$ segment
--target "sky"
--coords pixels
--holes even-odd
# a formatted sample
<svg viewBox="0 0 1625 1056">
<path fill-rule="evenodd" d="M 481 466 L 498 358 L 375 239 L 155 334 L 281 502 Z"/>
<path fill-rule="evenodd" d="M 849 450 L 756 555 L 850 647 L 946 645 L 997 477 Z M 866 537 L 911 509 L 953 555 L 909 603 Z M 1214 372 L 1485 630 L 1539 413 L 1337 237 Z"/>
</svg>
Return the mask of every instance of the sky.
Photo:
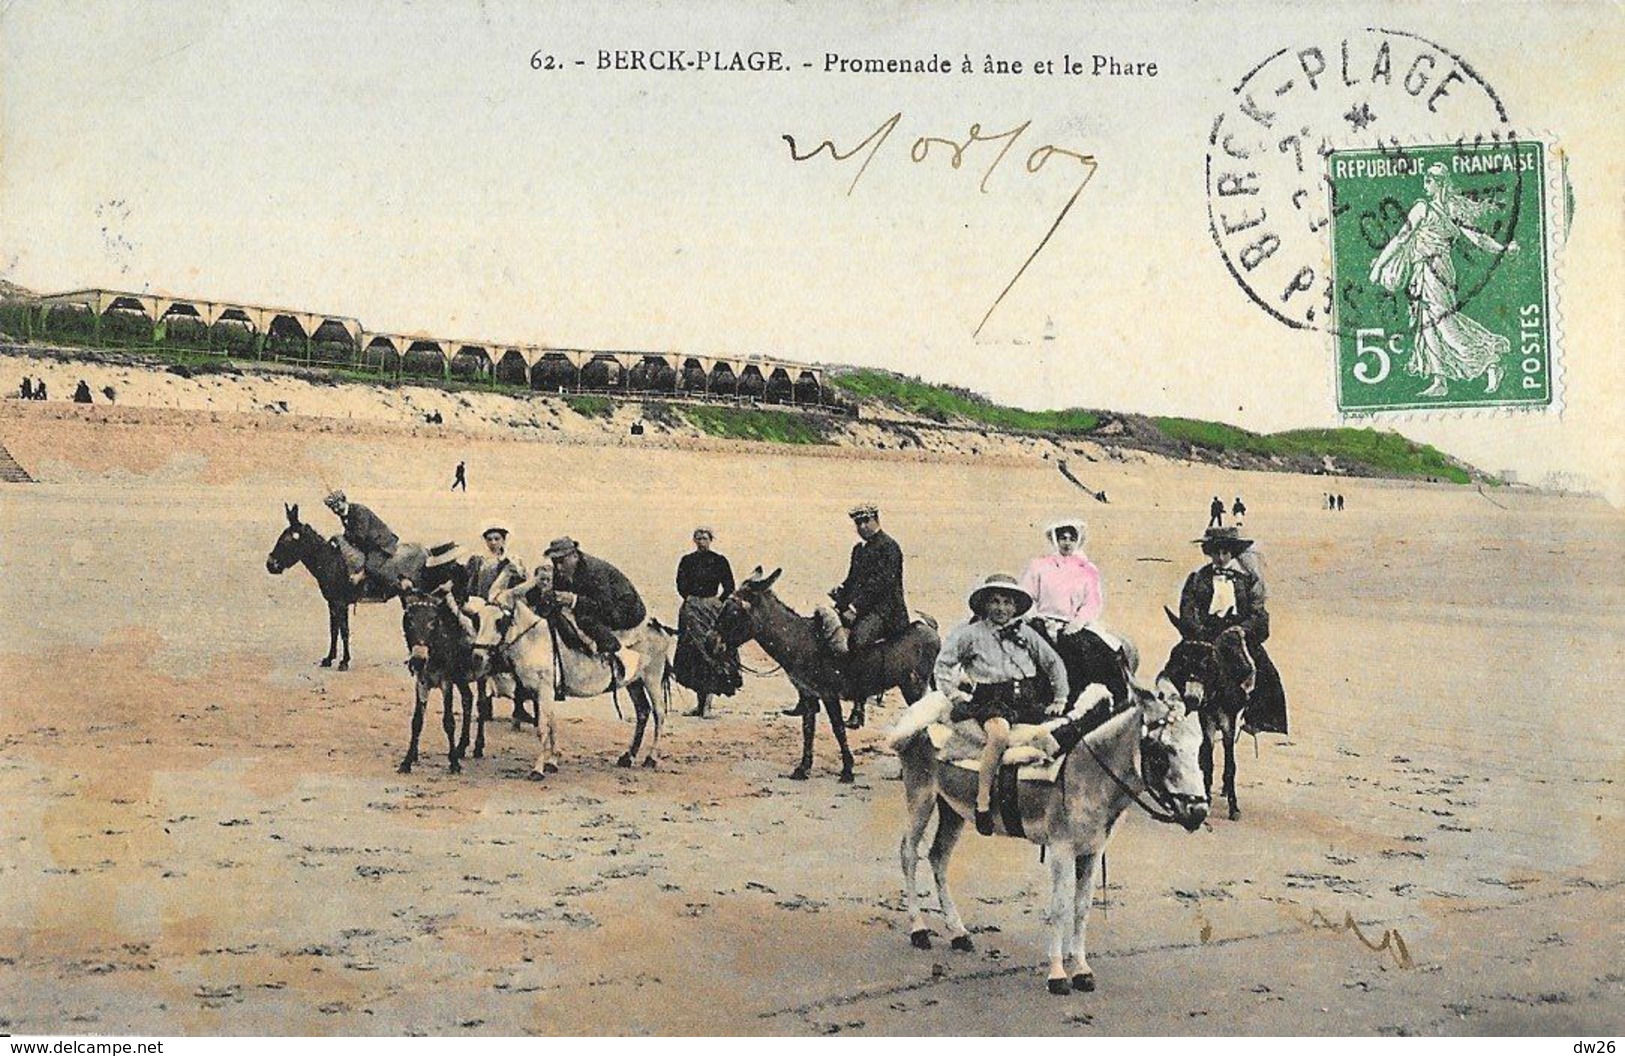
<svg viewBox="0 0 1625 1056">
<path fill-rule="evenodd" d="M 1331 338 L 1272 319 L 1237 285 L 1210 236 L 1205 160 L 1212 126 L 1246 72 L 1281 48 L 1359 46 L 1375 26 L 1420 35 L 1456 51 L 1491 87 L 1518 133 L 1543 137 L 1566 166 L 1576 210 L 1558 255 L 1563 414 L 1412 417 L 1379 421 L 1494 471 L 1513 468 L 1527 481 L 1562 471 L 1625 498 L 1625 375 L 1617 349 L 1625 332 L 1625 130 L 1617 55 L 1625 44 L 1625 13 L 1605 4 L 1050 5 L 791 3 L 768 4 L 240 3 L 122 5 L 11 0 L 0 7 L 0 276 L 45 293 L 94 285 L 284 305 L 359 317 L 371 329 L 562 346 L 737 353 L 886 367 L 1030 407 L 1082 406 L 1220 419 L 1261 431 L 1336 424 Z M 781 52 L 786 69 L 757 72 L 597 70 L 601 51 Z M 1413 111 L 1418 137 L 1493 120 L 1469 84 L 1431 115 L 1397 97 L 1373 99 L 1386 121 Z M 854 59 L 951 57 L 954 73 L 826 73 L 828 54 Z M 1059 73 L 1065 55 L 1158 63 L 1156 77 Z M 845 153 L 899 116 L 872 154 L 793 161 L 786 135 L 806 154 L 826 138 Z M 1022 74 L 982 72 L 986 56 L 1024 63 Z M 975 124 L 988 141 L 955 150 L 920 137 L 964 142 Z M 1025 126 L 989 174 L 1007 132 Z"/>
</svg>

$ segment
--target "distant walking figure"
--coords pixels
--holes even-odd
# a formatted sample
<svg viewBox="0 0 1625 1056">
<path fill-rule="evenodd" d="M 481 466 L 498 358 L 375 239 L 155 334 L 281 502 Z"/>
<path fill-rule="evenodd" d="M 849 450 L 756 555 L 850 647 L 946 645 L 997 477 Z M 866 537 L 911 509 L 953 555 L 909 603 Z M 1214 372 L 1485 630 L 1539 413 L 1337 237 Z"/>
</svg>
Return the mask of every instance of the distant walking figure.
<svg viewBox="0 0 1625 1056">
<path fill-rule="evenodd" d="M 21 383 L 20 390 L 20 398 L 24 400 L 32 400 L 34 397 L 34 390 L 33 383 L 30 377 L 24 376 Z"/>
<path fill-rule="evenodd" d="M 91 391 L 87 383 L 84 379 L 80 379 L 77 385 L 72 398 L 74 403 L 88 404 L 92 403 L 93 399 Z"/>
<path fill-rule="evenodd" d="M 47 386 L 45 379 L 40 379 L 37 385 L 35 392 L 34 399 L 43 401 L 48 399 Z"/>
<path fill-rule="evenodd" d="M 464 461 L 459 461 L 456 466 L 455 471 L 455 478 L 450 490 L 458 490 L 460 489 L 466 493 L 467 488 L 466 481 L 466 469 Z"/>
<path fill-rule="evenodd" d="M 1239 519 L 1246 515 L 1247 509 L 1242 499 L 1239 495 L 1235 498 L 1231 511 L 1234 518 Z"/>
<path fill-rule="evenodd" d="M 1336 508 L 1335 499 L 1330 493 L 1326 493 L 1324 497 L 1326 501 L 1324 506 L 1328 510 L 1333 510 Z"/>
<path fill-rule="evenodd" d="M 1222 501 L 1218 496 L 1214 496 L 1210 505 L 1210 519 L 1208 523 L 1208 527 L 1222 527 L 1225 511 L 1225 507 Z"/>
<path fill-rule="evenodd" d="M 1340 493 L 1335 496 L 1336 509 L 1341 512 L 1344 508 L 1344 498 Z"/>
</svg>

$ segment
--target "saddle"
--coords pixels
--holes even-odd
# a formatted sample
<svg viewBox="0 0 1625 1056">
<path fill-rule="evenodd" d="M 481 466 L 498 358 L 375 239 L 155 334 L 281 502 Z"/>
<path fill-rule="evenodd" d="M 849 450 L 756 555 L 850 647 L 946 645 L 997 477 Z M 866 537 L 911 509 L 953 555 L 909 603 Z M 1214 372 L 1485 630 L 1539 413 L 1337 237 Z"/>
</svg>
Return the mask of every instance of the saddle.
<svg viewBox="0 0 1625 1056">
<path fill-rule="evenodd" d="M 600 663 L 609 664 L 609 657 L 602 655 L 593 640 L 581 630 L 572 611 L 566 608 L 554 608 L 544 616 L 557 633 L 562 644 L 576 652 L 595 657 Z M 642 658 L 638 649 L 653 622 L 649 620 L 637 627 L 614 631 L 619 647 L 617 654 L 620 661 L 620 669 L 613 681 L 616 686 L 624 685 L 637 677 Z"/>
<path fill-rule="evenodd" d="M 448 579 L 449 567 L 457 562 L 460 548 L 454 541 L 427 547 L 411 543 L 401 543 L 385 563 L 386 574 L 391 583 L 403 578 L 409 579 L 422 590 L 429 590 Z M 347 572 L 352 576 L 365 570 L 366 554 L 345 540 L 342 535 L 335 535 L 329 541 L 344 558 Z M 369 576 L 362 581 L 358 603 L 374 603 L 392 600 L 398 592 L 392 587 L 386 588 Z"/>
<path fill-rule="evenodd" d="M 1036 724 L 1012 724 L 1009 742 L 1001 761 L 1002 771 L 1012 771 L 1016 780 L 1052 783 L 1057 779 L 1066 754 L 1084 734 L 1102 723 L 1112 714 L 1110 691 L 1094 682 L 1082 692 L 1071 711 Z M 930 738 L 937 761 L 973 772 L 980 772 L 979 758 L 986 741 L 980 724 L 971 720 L 951 722 L 952 703 L 939 691 L 933 691 L 908 708 L 887 737 L 895 751 L 922 731 Z"/>
</svg>

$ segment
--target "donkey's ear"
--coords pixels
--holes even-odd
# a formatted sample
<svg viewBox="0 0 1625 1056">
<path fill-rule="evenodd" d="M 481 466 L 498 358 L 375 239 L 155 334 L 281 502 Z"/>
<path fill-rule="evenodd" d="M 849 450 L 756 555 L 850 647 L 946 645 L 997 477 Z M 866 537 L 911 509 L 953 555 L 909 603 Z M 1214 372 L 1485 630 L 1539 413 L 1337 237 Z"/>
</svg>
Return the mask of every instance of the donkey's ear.
<svg viewBox="0 0 1625 1056">
<path fill-rule="evenodd" d="M 758 564 L 746 578 L 747 580 L 752 582 L 759 581 L 764 575 L 764 570 L 762 566 Z"/>
<path fill-rule="evenodd" d="M 298 504 L 289 505 L 285 504 L 285 510 L 288 521 L 292 525 L 297 525 L 299 522 L 299 515 Z"/>
<path fill-rule="evenodd" d="M 765 578 L 760 585 L 761 589 L 770 589 L 782 573 L 782 568 L 778 568 L 770 575 Z"/>
</svg>

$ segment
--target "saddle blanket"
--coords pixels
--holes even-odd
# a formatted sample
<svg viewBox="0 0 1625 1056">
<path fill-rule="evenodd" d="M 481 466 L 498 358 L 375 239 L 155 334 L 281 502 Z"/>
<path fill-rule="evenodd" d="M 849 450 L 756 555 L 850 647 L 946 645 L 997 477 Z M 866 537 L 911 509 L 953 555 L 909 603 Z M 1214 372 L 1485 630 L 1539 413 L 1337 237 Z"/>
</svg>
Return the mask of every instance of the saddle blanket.
<svg viewBox="0 0 1625 1056">
<path fill-rule="evenodd" d="M 889 734 L 889 742 L 896 751 L 922 731 L 930 738 L 938 761 L 976 772 L 980 770 L 979 758 L 986 741 L 981 725 L 973 721 L 950 722 L 952 703 L 939 691 L 933 691 L 908 708 Z M 1016 724 L 1011 727 L 1009 744 L 1002 758 L 1002 765 L 1018 767 L 1018 780 L 1053 783 L 1058 777 L 1064 758 L 1052 732 L 1087 712 L 1103 699 L 1109 699 L 1109 691 L 1103 686 L 1091 683 L 1079 697 L 1071 711 L 1038 724 Z"/>
</svg>

